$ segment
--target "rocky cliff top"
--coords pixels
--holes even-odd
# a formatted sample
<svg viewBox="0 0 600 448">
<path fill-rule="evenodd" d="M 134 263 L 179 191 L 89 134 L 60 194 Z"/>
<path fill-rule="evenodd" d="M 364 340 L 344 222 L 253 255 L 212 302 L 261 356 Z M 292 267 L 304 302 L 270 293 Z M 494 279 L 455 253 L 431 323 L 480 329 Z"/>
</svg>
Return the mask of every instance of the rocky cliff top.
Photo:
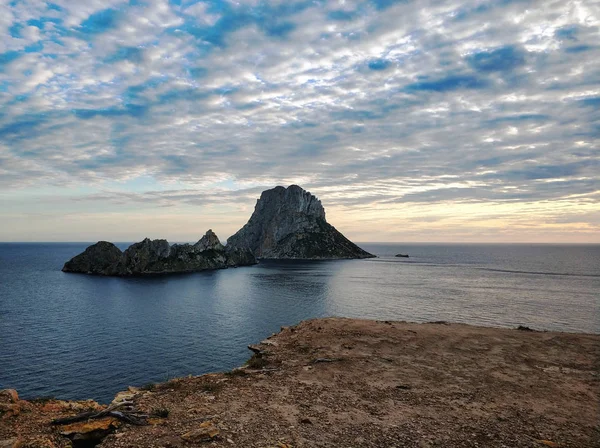
<svg viewBox="0 0 600 448">
<path fill-rule="evenodd" d="M 457 324 L 422 324 L 341 319 L 318 319 L 287 328 L 251 348 L 255 354 L 244 367 L 229 372 L 182 378 L 120 392 L 109 407 L 92 402 L 67 402 L 55 400 L 21 401 L 15 391 L 0 392 L 0 447 L 61 448 L 98 445 L 103 448 L 146 447 L 190 448 L 195 447 L 437 447 L 598 447 L 598 392 L 597 362 L 600 356 L 600 335 L 573 334 L 476 327 Z M 67 420 L 84 415 L 72 424 Z"/>
<path fill-rule="evenodd" d="M 321 219 L 325 220 L 325 211 L 320 200 L 309 192 L 296 185 L 292 185 L 287 188 L 280 186 L 262 192 L 261 196 L 257 201 L 256 207 L 254 213 L 251 218 L 266 215 L 272 215 L 273 213 L 284 214 L 299 214 Z"/>
<path fill-rule="evenodd" d="M 228 246 L 244 248 L 249 248 L 259 258 L 284 259 L 329 259 L 352 258 L 367 258 L 373 256 L 351 242 L 332 226 L 326 222 L 325 211 L 321 201 L 309 192 L 296 185 L 292 185 L 287 188 L 280 186 L 263 192 L 257 202 L 253 213 L 246 225 L 235 234 L 228 239 Z"/>
</svg>

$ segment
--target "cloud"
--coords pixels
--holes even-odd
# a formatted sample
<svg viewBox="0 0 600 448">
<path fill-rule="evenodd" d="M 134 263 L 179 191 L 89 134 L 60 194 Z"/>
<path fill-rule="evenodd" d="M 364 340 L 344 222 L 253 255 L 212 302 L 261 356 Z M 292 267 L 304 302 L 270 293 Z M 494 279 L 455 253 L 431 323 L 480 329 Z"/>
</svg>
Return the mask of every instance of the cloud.
<svg viewBox="0 0 600 448">
<path fill-rule="evenodd" d="M 264 187 L 297 182 L 318 193 L 335 209 L 399 210 L 407 204 L 489 204 L 550 201 L 555 215 L 595 201 L 593 186 L 598 184 L 598 159 L 600 78 L 599 12 L 591 3 L 558 0 L 438 2 L 392 1 L 177 1 L 132 2 L 123 0 L 57 1 L 27 0 L 0 5 L 0 194 L 41 189 L 87 188 L 76 203 L 141 203 L 172 207 L 195 207 L 215 200 L 238 208 Z M 140 191 L 129 190 L 136 179 L 149 179 Z"/>
</svg>

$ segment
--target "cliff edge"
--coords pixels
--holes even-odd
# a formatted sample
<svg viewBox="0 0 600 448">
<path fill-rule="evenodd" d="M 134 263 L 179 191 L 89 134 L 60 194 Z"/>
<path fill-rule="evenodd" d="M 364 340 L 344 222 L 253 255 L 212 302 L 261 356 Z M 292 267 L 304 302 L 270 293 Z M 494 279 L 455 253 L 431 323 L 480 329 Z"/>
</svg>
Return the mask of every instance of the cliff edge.
<svg viewBox="0 0 600 448">
<path fill-rule="evenodd" d="M 363 448 L 386 447 L 598 447 L 598 409 L 599 397 L 597 363 L 600 356 L 600 335 L 573 334 L 476 327 L 458 324 L 421 324 L 332 318 L 306 321 L 250 347 L 254 354 L 245 367 L 228 372 L 176 379 L 160 384 L 151 384 L 119 393 L 108 407 L 90 401 L 70 402 L 48 399 L 21 401 L 15 391 L 0 392 L 0 447 L 43 448 L 74 448 L 94 446 L 105 448 L 142 447 L 146 448 L 237 447 L 275 448 L 350 447 Z"/>
</svg>

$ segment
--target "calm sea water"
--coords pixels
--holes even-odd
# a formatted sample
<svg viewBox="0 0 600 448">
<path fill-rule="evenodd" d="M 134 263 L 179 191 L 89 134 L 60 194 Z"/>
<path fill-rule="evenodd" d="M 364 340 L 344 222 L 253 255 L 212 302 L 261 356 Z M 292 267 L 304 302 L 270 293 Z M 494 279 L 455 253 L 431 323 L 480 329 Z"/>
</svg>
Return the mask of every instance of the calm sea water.
<svg viewBox="0 0 600 448">
<path fill-rule="evenodd" d="M 173 377 L 230 369 L 243 363 L 250 355 L 245 345 L 259 341 L 281 327 L 314 317 L 337 316 L 418 321 L 444 320 L 490 326 L 514 327 L 521 324 L 540 329 L 600 333 L 600 246 L 362 244 L 365 249 L 381 257 L 369 260 L 306 262 L 263 262 L 256 266 L 183 275 L 145 278 L 107 278 L 61 273 L 62 264 L 89 244 L 4 244 L 0 244 L 0 388 L 16 388 L 23 397 L 52 396 L 67 399 L 93 398 L 105 402 L 128 386 L 160 381 Z M 410 253 L 411 259 L 393 258 L 397 252 Z"/>
</svg>

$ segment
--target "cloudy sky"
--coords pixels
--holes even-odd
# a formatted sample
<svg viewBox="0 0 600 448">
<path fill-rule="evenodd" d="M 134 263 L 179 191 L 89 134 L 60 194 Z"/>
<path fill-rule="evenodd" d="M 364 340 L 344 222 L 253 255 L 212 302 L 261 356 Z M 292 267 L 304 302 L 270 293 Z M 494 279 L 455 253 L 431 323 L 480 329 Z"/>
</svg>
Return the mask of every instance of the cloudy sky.
<svg viewBox="0 0 600 448">
<path fill-rule="evenodd" d="M 127 241 L 162 237 L 174 241 L 195 241 L 210 227 L 224 240 L 246 222 L 262 189 L 297 183 L 322 199 L 329 221 L 355 241 L 600 242 L 600 3 L 592 0 L 489 0 L 485 1 L 403 0 L 205 0 L 0 0 L 0 241 Z"/>
</svg>

